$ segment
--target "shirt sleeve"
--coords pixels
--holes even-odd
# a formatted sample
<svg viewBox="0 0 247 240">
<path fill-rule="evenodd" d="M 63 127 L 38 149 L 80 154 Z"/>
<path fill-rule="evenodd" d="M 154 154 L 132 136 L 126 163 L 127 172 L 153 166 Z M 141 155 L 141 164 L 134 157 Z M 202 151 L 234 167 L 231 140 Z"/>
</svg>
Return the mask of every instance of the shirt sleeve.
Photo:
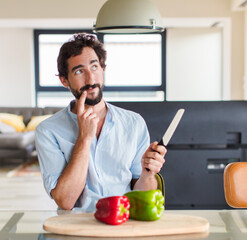
<svg viewBox="0 0 247 240">
<path fill-rule="evenodd" d="M 146 124 L 143 118 L 138 114 L 138 119 L 136 123 L 137 139 L 137 145 L 136 154 L 133 160 L 131 168 L 132 176 L 133 179 L 137 179 L 140 177 L 142 169 L 141 162 L 142 157 L 145 152 L 149 146 L 150 144 L 150 137 L 148 129 Z"/>
<path fill-rule="evenodd" d="M 51 193 L 50 195 L 51 190 L 55 188 L 59 177 L 61 174 L 66 164 L 66 161 L 64 156 L 54 135 L 41 124 L 36 128 L 35 135 L 35 139 L 36 149 L 38 157 L 42 175 L 44 186 L 46 191 L 51 198 L 52 198 Z"/>
</svg>

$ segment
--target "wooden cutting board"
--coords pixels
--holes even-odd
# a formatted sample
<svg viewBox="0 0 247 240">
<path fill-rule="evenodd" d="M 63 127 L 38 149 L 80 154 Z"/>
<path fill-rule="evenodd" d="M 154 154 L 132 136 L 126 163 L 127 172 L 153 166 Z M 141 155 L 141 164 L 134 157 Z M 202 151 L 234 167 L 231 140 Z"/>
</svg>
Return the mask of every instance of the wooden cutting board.
<svg viewBox="0 0 247 240">
<path fill-rule="evenodd" d="M 49 218 L 44 222 L 43 227 L 47 232 L 58 234 L 79 236 L 96 237 L 126 237 L 149 236 L 167 235 L 180 234 L 197 233 L 204 232 L 208 231 L 209 227 L 209 223 L 206 219 L 199 217 L 183 215 L 171 214 L 164 213 L 162 217 L 157 221 L 141 221 L 129 220 L 123 224 L 117 225 L 109 225 L 98 221 L 94 218 L 93 213 L 75 214 L 61 215 Z"/>
</svg>

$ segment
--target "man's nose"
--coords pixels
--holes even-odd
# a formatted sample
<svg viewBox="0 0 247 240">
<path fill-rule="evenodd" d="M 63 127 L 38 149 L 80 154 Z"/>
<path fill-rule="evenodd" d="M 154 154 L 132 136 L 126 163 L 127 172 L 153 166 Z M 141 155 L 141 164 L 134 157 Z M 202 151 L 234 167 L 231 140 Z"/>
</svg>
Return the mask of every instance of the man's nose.
<svg viewBox="0 0 247 240">
<path fill-rule="evenodd" d="M 92 85 L 95 84 L 95 81 L 93 73 L 89 70 L 87 73 L 86 80 L 86 84 Z"/>
</svg>

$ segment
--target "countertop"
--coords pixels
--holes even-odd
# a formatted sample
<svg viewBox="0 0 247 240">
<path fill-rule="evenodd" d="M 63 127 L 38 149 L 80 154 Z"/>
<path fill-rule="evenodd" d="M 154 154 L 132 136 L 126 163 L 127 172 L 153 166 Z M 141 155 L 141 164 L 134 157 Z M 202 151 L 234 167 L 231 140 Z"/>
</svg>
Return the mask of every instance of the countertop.
<svg viewBox="0 0 247 240">
<path fill-rule="evenodd" d="M 177 239 L 200 239 L 223 240 L 236 240 L 247 239 L 247 210 L 241 210 L 234 209 L 230 210 L 165 210 L 169 213 L 195 216 L 199 216 L 207 219 L 211 225 L 208 233 L 195 234 L 173 235 L 167 236 L 143 237 L 135 238 L 136 239 L 168 239 L 172 240 Z M 40 240 L 47 239 L 51 240 L 56 239 L 90 239 L 92 240 L 96 238 L 76 237 L 52 234 L 43 230 L 43 222 L 50 217 L 62 214 L 70 214 L 83 213 L 80 211 L 0 211 L 0 239 L 3 240 L 11 239 L 16 240 L 30 240 L 36 239 Z M 125 239 L 129 240 L 134 238 L 111 238 L 114 239 Z M 103 240 L 107 238 L 97 238 Z"/>
</svg>

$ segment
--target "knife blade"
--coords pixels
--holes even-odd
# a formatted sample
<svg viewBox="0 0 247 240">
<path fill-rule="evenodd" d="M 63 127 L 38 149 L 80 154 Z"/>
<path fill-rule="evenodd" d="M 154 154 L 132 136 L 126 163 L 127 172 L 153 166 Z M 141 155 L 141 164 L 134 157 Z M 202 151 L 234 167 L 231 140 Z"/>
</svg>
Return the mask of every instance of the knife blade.
<svg viewBox="0 0 247 240">
<path fill-rule="evenodd" d="M 183 115 L 185 110 L 183 109 L 179 109 L 173 119 L 166 131 L 162 138 L 158 144 L 159 145 L 167 146 L 167 144 L 168 144 L 176 129 Z"/>
<path fill-rule="evenodd" d="M 185 111 L 184 109 L 179 109 L 171 122 L 165 133 L 162 138 L 159 142 L 158 145 L 160 145 L 167 146 L 177 127 Z M 146 169 L 147 171 L 151 171 L 147 168 Z"/>
</svg>

